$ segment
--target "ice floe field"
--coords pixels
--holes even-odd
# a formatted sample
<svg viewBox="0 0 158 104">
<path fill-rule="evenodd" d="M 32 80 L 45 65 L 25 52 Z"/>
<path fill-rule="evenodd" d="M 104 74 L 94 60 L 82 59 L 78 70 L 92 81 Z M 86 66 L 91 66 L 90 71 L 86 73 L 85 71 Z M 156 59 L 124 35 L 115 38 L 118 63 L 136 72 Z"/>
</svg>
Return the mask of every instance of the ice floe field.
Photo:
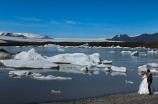
<svg viewBox="0 0 158 104">
<path fill-rule="evenodd" d="M 132 48 L 115 46 L 107 47 L 89 47 L 88 44 L 83 45 L 74 47 L 68 46 L 63 47 L 58 45 L 51 44 L 47 44 L 47 45 L 35 47 L 31 46 L 26 46 L 22 47 L 18 46 L 2 46 L 0 47 L 9 52 L 0 52 L 0 63 L 1 67 L 0 74 L 0 80 L 1 84 L 0 91 L 0 104 L 31 104 L 39 102 L 65 101 L 70 100 L 76 100 L 86 98 L 96 97 L 103 96 L 120 93 L 137 92 L 141 80 L 140 72 L 150 69 L 154 76 L 154 81 L 153 86 L 158 89 L 158 70 L 157 72 L 158 64 L 158 49 L 149 49 L 142 47 Z"/>
</svg>

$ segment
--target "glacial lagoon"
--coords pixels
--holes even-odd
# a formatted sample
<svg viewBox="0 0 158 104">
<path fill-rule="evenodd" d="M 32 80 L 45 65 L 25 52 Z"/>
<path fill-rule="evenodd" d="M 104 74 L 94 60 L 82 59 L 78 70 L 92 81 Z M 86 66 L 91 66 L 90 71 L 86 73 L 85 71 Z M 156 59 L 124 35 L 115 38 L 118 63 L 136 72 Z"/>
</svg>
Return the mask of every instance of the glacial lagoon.
<svg viewBox="0 0 158 104">
<path fill-rule="evenodd" d="M 24 47 L 6 46 L 0 47 L 10 52 L 14 52 L 27 51 L 33 48 L 42 55 L 48 56 L 52 56 L 65 53 L 84 53 L 88 55 L 95 53 L 99 53 L 101 60 L 109 60 L 113 61 L 112 65 L 120 67 L 126 67 L 128 72 L 124 73 L 110 71 L 108 72 L 100 70 L 101 71 L 92 71 L 82 72 L 79 70 L 83 67 L 67 64 L 61 64 L 59 69 L 32 69 L 27 69 L 32 72 L 37 72 L 43 75 L 50 75 L 66 77 L 71 77 L 73 80 L 38 80 L 27 77 L 17 77 L 9 76 L 8 72 L 15 69 L 12 68 L 7 68 L 1 67 L 0 74 L 0 83 L 1 81 L 0 88 L 0 104 L 31 104 L 39 102 L 63 101 L 75 100 L 103 96 L 120 93 L 137 92 L 140 83 L 142 79 L 140 75 L 138 75 L 138 67 L 145 64 L 153 62 L 156 63 L 158 62 L 158 53 L 147 53 L 147 49 L 134 49 L 140 52 L 140 56 L 132 56 L 128 53 L 121 53 L 122 50 L 132 50 L 131 48 L 127 48 L 123 49 L 119 48 L 118 49 L 112 48 L 65 48 L 65 51 L 61 52 L 54 48 L 38 47 Z M 153 86 L 158 89 L 158 78 L 155 76 L 153 80 Z M 62 92 L 58 94 L 51 93 L 51 89 L 56 91 L 60 90 Z M 126 84 L 125 81 L 126 80 L 134 82 L 133 84 Z M 130 69 L 135 69 L 133 70 Z"/>
</svg>

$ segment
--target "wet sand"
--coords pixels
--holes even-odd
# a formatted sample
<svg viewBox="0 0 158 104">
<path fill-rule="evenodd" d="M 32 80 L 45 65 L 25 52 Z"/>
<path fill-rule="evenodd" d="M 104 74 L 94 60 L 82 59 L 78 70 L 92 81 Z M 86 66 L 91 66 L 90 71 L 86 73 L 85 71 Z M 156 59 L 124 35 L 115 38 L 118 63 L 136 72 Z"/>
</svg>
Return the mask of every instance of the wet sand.
<svg viewBox="0 0 158 104">
<path fill-rule="evenodd" d="M 119 94 L 113 95 L 102 97 L 95 98 L 91 98 L 80 100 L 73 101 L 59 102 L 42 103 L 36 103 L 39 104 L 158 104 L 158 94 L 148 95 L 141 95 L 137 93 L 126 93 L 124 94 Z"/>
</svg>

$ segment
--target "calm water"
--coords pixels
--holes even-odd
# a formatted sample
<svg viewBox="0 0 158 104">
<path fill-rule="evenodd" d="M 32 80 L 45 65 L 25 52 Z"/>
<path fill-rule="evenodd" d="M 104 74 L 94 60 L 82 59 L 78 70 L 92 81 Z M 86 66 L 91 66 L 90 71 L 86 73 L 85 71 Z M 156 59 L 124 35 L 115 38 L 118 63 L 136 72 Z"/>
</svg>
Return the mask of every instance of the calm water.
<svg viewBox="0 0 158 104">
<path fill-rule="evenodd" d="M 158 62 L 158 54 L 147 54 L 147 56 L 143 55 L 143 54 L 138 57 L 134 57 L 129 54 L 123 54 L 119 52 L 123 49 L 102 49 L 104 48 L 97 49 L 75 48 L 69 48 L 65 49 L 65 52 L 60 52 L 59 53 L 57 49 L 49 48 L 41 48 L 35 47 L 36 51 L 43 55 L 50 56 L 51 56 L 63 53 L 83 53 L 87 54 L 100 53 L 100 56 L 102 60 L 112 60 L 114 66 L 126 67 L 128 69 L 133 69 L 136 71 L 132 72 L 127 72 L 126 74 L 113 76 L 114 74 L 118 74 L 120 73 L 105 72 L 101 71 L 97 72 L 88 72 L 87 74 L 83 74 L 83 73 L 79 71 L 80 67 L 73 68 L 76 66 L 66 65 L 61 65 L 60 69 L 58 70 L 31 70 L 34 72 L 39 72 L 43 74 L 44 75 L 50 75 L 66 77 L 72 77 L 72 80 L 60 81 L 50 80 L 52 81 L 44 81 L 32 79 L 28 77 L 20 78 L 15 78 L 9 77 L 8 72 L 14 69 L 6 68 L 1 68 L 0 73 L 0 104 L 31 104 L 39 102 L 63 101 L 70 100 L 74 100 L 86 98 L 103 96 L 108 95 L 115 94 L 119 93 L 134 92 L 138 91 L 139 84 L 141 80 L 140 76 L 138 74 L 138 66 L 143 65 L 150 62 Z M 26 51 L 32 48 L 33 47 L 16 48 L 18 47 L 2 47 L 5 49 L 10 52 L 13 52 Z M 154 76 L 154 81 L 153 86 L 158 89 L 158 78 Z M 59 94 L 53 94 L 52 95 L 51 90 L 59 90 L 63 93 Z M 125 85 L 125 80 L 133 81 L 135 83 L 133 84 L 129 84 Z M 147 51 L 139 49 L 140 52 L 146 52 Z M 125 50 L 129 50 L 131 49 L 127 49 Z"/>
</svg>

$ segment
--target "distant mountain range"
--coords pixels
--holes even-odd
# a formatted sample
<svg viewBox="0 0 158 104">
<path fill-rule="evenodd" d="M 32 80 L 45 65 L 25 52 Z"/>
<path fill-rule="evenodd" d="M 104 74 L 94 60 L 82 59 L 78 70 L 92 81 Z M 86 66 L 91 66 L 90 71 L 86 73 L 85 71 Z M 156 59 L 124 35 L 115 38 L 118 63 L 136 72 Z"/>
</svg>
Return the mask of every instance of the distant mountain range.
<svg viewBox="0 0 158 104">
<path fill-rule="evenodd" d="M 142 34 L 134 36 L 130 36 L 126 34 L 123 34 L 117 35 L 112 38 L 109 38 L 105 40 L 116 41 L 133 42 L 153 42 L 158 41 L 158 33 L 149 34 L 145 33 L 143 34 Z"/>
<path fill-rule="evenodd" d="M 46 35 L 44 36 L 34 34 L 26 33 L 18 33 L 4 32 L 0 31 L 0 36 L 5 36 L 14 37 L 18 37 L 29 38 L 42 39 L 53 39 L 53 38 Z"/>
</svg>

